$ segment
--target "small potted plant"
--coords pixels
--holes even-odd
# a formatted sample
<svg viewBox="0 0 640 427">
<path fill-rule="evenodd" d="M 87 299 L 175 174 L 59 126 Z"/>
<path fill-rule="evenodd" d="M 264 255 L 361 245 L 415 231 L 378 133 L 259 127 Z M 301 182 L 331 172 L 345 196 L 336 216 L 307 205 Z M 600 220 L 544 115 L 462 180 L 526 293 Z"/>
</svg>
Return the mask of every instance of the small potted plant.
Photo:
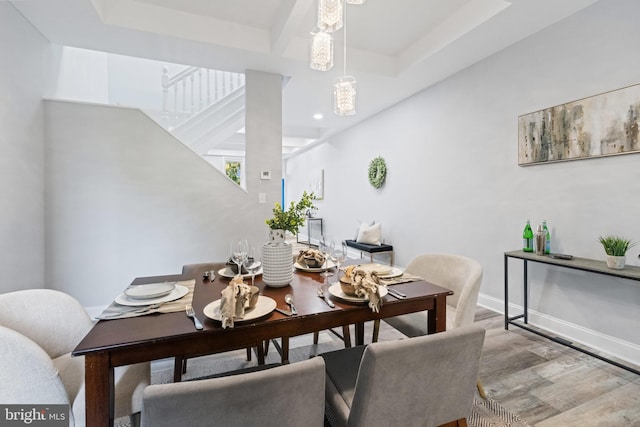
<svg viewBox="0 0 640 427">
<path fill-rule="evenodd" d="M 600 236 L 599 240 L 603 247 L 607 256 L 607 267 L 614 269 L 623 269 L 626 261 L 626 253 L 628 249 L 636 245 L 638 243 L 622 237 L 610 235 L 606 236 Z"/>
<path fill-rule="evenodd" d="M 266 220 L 266 224 L 270 227 L 270 242 L 264 245 L 262 251 L 263 280 L 266 285 L 273 287 L 280 287 L 287 286 L 293 278 L 293 260 L 292 247 L 289 243 L 285 241 L 285 232 L 288 231 L 293 234 L 297 234 L 300 228 L 304 223 L 306 216 L 306 211 L 313 207 L 313 201 L 315 197 L 313 193 L 309 194 L 305 191 L 301 199 L 297 203 L 291 202 L 288 210 L 283 210 L 279 203 L 275 203 L 273 210 L 273 217 Z"/>
<path fill-rule="evenodd" d="M 285 232 L 287 231 L 295 235 L 298 234 L 300 228 L 304 224 L 307 210 L 315 209 L 313 202 L 315 198 L 314 193 L 308 193 L 305 191 L 300 200 L 296 203 L 292 201 L 289 206 L 288 210 L 284 210 L 279 203 L 275 203 L 273 210 L 273 217 L 265 221 L 270 229 L 270 237 L 271 241 L 283 241 L 285 237 Z"/>
</svg>

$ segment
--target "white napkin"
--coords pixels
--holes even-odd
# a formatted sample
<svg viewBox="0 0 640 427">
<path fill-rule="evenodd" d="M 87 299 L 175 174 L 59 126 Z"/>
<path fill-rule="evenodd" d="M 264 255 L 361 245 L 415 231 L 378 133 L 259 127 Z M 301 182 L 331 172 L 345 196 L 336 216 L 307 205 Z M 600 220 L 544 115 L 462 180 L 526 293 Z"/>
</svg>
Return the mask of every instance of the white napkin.
<svg viewBox="0 0 640 427">
<path fill-rule="evenodd" d="M 359 268 L 355 268 L 350 271 L 350 276 L 356 295 L 362 297 L 368 297 L 368 305 L 372 310 L 374 312 L 378 313 L 380 308 L 381 302 L 379 291 L 380 282 L 376 273 Z"/>
<path fill-rule="evenodd" d="M 234 320 L 243 318 L 247 304 L 252 295 L 251 287 L 243 282 L 243 278 L 242 275 L 236 275 L 222 292 L 220 307 L 221 319 L 223 328 L 230 328 L 234 327 Z"/>
</svg>

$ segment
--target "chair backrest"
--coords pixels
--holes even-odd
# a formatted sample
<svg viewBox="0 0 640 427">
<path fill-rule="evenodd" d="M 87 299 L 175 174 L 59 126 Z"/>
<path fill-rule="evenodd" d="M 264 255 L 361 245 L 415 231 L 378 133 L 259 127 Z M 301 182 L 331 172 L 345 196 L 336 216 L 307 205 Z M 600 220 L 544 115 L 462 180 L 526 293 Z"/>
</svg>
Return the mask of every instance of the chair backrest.
<svg viewBox="0 0 640 427">
<path fill-rule="evenodd" d="M 466 417 L 471 412 L 478 374 L 479 362 L 485 334 L 485 329 L 472 325 L 436 334 L 394 341 L 374 343 L 367 347 L 361 360 L 348 422 L 348 426 L 393 425 L 413 425 L 436 426 Z"/>
<path fill-rule="evenodd" d="M 182 271 L 182 275 L 189 278 L 196 278 L 202 275 L 203 272 L 214 269 L 220 263 L 209 262 L 207 263 L 200 263 L 183 265 Z"/>
<path fill-rule="evenodd" d="M 172 427 L 178 425 L 200 426 L 217 425 L 228 427 L 242 427 L 256 425 L 264 426 L 323 427 L 324 412 L 325 367 L 323 358 L 316 357 L 311 359 L 260 371 L 224 377 L 168 384 L 147 386 L 144 393 L 141 421 L 143 427 Z"/>
<path fill-rule="evenodd" d="M 469 325 L 473 323 L 478 297 L 483 275 L 482 265 L 476 260 L 464 256 L 449 254 L 424 254 L 413 259 L 405 268 L 408 273 L 419 276 L 427 281 L 452 290 L 454 294 L 447 297 L 447 304 L 455 308 L 455 317 L 452 323 L 454 327 Z"/>
<path fill-rule="evenodd" d="M 0 294 L 0 325 L 13 329 L 32 340 L 39 346 L 53 359 L 72 351 L 92 327 L 93 323 L 85 310 L 79 302 L 69 295 L 62 292 L 48 289 L 31 289 Z"/>
<path fill-rule="evenodd" d="M 13 329 L 0 326 L 0 385 L 0 403 L 5 404 L 69 404 L 67 393 L 55 367 L 51 359 L 44 350 L 31 340 Z"/>
</svg>

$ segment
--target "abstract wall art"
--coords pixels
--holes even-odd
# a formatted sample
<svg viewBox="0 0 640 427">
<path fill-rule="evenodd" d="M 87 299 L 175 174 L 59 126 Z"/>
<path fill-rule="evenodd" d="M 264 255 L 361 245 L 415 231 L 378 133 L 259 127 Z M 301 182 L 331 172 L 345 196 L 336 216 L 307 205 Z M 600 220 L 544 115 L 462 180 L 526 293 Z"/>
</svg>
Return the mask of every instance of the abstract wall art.
<svg viewBox="0 0 640 427">
<path fill-rule="evenodd" d="M 518 164 L 522 166 L 537 164 L 640 152 L 639 130 L 640 98 L 640 84 L 574 101 L 520 116 L 518 120 Z"/>
</svg>

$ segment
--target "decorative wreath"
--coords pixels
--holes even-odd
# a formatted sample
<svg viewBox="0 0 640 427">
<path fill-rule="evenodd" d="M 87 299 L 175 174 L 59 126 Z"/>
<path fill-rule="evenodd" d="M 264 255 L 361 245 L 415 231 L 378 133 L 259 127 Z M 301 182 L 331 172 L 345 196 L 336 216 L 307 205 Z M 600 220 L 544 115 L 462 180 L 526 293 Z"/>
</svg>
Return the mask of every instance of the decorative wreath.
<svg viewBox="0 0 640 427">
<path fill-rule="evenodd" d="M 386 165 L 385 161 L 382 157 L 378 156 L 371 161 L 369 165 L 368 174 L 369 181 L 371 185 L 375 188 L 380 188 L 383 184 L 385 180 L 386 174 Z"/>
</svg>

